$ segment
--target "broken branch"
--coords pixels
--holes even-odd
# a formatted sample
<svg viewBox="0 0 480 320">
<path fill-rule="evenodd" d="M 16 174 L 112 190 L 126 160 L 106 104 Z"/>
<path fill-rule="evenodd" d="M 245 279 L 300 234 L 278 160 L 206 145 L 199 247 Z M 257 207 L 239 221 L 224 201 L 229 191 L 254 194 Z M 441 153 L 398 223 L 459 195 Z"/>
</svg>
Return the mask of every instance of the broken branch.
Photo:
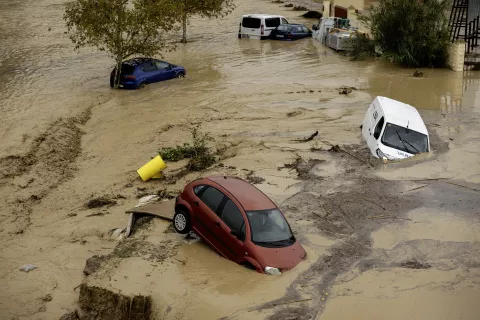
<svg viewBox="0 0 480 320">
<path fill-rule="evenodd" d="M 472 190 L 478 192 L 480 192 L 480 190 L 478 189 L 466 186 L 452 182 L 447 181 L 444 183 L 446 183 L 457 186 Z"/>
<path fill-rule="evenodd" d="M 308 299 L 304 299 L 289 301 L 281 303 L 273 303 L 274 308 L 275 306 L 289 304 L 303 302 L 310 301 L 313 299 L 309 298 Z"/>
</svg>

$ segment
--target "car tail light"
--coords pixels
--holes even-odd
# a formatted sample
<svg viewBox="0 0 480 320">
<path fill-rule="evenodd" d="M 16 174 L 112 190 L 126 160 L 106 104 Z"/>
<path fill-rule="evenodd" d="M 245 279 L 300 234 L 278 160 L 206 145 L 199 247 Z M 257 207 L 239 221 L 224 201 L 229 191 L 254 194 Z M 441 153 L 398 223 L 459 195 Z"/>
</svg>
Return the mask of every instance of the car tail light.
<svg viewBox="0 0 480 320">
<path fill-rule="evenodd" d="M 287 36 L 287 38 L 292 38 L 292 34 L 288 33 Z"/>
<path fill-rule="evenodd" d="M 264 25 L 261 25 L 261 35 L 264 35 Z"/>
<path fill-rule="evenodd" d="M 135 80 L 137 78 L 135 76 L 131 75 L 127 75 L 126 77 L 125 75 L 125 79 Z"/>
</svg>

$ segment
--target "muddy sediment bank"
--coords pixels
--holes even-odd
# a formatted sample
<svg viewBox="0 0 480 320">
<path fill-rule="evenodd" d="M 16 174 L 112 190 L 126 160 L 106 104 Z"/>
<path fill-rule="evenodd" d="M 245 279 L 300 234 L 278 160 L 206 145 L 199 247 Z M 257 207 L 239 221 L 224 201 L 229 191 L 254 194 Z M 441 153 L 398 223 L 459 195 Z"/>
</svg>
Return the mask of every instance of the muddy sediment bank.
<svg viewBox="0 0 480 320">
<path fill-rule="evenodd" d="M 412 78 L 412 72 L 381 62 L 352 62 L 309 39 L 294 42 L 237 40 L 236 27 L 242 14 L 256 12 L 281 14 L 291 21 L 311 25 L 311 21 L 298 16 L 303 13 L 268 1 L 241 1 L 233 14 L 217 21 L 214 29 L 210 19 L 194 19 L 189 28 L 189 42 L 163 58 L 188 69 L 188 78 L 153 84 L 143 91 L 110 91 L 107 78 L 113 63 L 104 55 L 88 49 L 74 54 L 63 25 L 61 0 L 40 0 L 32 4 L 0 5 L 5 16 L 0 22 L 7 51 L 0 52 L 3 82 L 0 129 L 2 139 L 0 189 L 1 196 L 0 255 L 1 270 L 0 319 L 55 319 L 79 306 L 79 286 L 81 282 L 89 294 L 80 299 L 92 317 L 103 309 L 87 296 L 128 301 L 137 296 L 151 297 L 152 319 L 217 319 L 222 317 L 243 319 L 288 318 L 350 319 L 356 317 L 390 319 L 441 319 L 442 315 L 457 314 L 468 320 L 478 315 L 478 268 L 478 194 L 480 179 L 478 144 L 480 136 L 477 96 L 479 77 L 473 73 L 454 74 L 444 70 L 423 70 L 425 78 Z M 230 174 L 248 178 L 284 209 L 294 232 L 308 253 L 307 260 L 278 277 L 267 277 L 223 259 L 199 239 L 187 239 L 171 231 L 169 223 L 155 219 L 120 243 L 110 237 L 110 230 L 124 226 L 128 218 L 124 212 L 136 204 L 141 196 L 160 193 L 179 194 L 186 182 L 210 174 Z M 367 106 L 375 95 L 384 95 L 417 106 L 431 133 L 433 153 L 397 163 L 371 162 L 358 129 Z M 190 140 L 190 127 L 197 123 L 214 136 L 219 149 L 226 149 L 221 161 L 204 172 L 189 173 L 172 180 L 142 182 L 135 172 L 163 147 L 172 147 Z M 92 255 L 109 256 L 104 262 L 93 263 L 85 277 L 85 261 Z M 339 95 L 337 87 L 358 87 L 348 95 Z M 17 270 L 28 262 L 39 267 L 27 273 Z M 167 176 L 186 164 L 168 163 Z M 93 104 L 90 116 L 76 116 Z M 311 141 L 303 141 L 317 132 Z"/>
<path fill-rule="evenodd" d="M 106 289 L 88 285 L 84 283 L 80 286 L 79 301 L 79 305 L 80 309 L 79 316 L 82 319 L 127 320 L 133 320 L 142 319 L 147 320 L 151 319 L 151 297 L 138 295 L 133 297 L 126 296 L 119 293 L 115 293 Z"/>
<path fill-rule="evenodd" d="M 3 216 L 1 220 L 13 219 L 15 227 L 9 232 L 22 233 L 30 226 L 30 215 L 33 207 L 37 204 L 54 189 L 67 180 L 72 178 L 76 169 L 75 162 L 81 151 L 81 138 L 85 133 L 81 128 L 90 119 L 93 106 L 90 106 L 83 112 L 79 116 L 56 120 L 40 135 L 33 140 L 27 153 L 23 155 L 12 155 L 0 159 L 0 184 L 1 192 L 10 195 L 6 199 L 7 204 L 3 209 L 12 214 Z"/>
</svg>

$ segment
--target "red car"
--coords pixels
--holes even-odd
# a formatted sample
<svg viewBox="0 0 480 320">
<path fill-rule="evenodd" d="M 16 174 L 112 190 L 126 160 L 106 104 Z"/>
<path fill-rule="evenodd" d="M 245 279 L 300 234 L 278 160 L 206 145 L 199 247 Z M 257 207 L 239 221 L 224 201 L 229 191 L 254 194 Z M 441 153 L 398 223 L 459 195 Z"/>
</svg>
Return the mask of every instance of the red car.
<svg viewBox="0 0 480 320">
<path fill-rule="evenodd" d="M 197 180 L 186 185 L 185 189 L 176 199 L 173 223 L 175 229 L 178 233 L 185 234 L 192 230 L 221 255 L 230 260 L 252 267 L 262 273 L 277 274 L 293 268 L 306 257 L 306 253 L 299 242 L 295 238 L 287 221 L 274 202 L 258 189 L 240 178 L 228 176 L 213 176 Z"/>
</svg>

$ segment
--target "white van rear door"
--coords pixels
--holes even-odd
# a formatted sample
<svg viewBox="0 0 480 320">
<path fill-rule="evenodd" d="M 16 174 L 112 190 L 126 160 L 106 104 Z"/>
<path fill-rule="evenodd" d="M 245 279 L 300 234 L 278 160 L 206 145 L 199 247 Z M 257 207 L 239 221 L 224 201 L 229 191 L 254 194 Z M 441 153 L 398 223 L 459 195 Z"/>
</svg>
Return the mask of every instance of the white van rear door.
<svg viewBox="0 0 480 320">
<path fill-rule="evenodd" d="M 242 34 L 255 35 L 260 35 L 261 19 L 256 17 L 243 17 L 242 22 L 241 32 Z"/>
</svg>

